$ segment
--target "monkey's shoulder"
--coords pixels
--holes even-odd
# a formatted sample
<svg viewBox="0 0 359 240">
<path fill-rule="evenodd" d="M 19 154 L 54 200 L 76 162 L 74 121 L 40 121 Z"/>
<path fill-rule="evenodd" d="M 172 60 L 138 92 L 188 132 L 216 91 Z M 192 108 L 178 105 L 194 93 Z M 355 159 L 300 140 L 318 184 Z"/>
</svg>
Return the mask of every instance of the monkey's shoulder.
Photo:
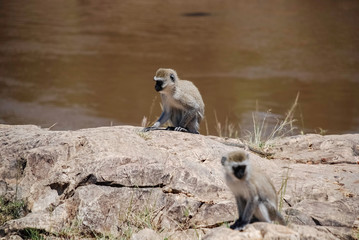
<svg viewBox="0 0 359 240">
<path fill-rule="evenodd" d="M 191 81 L 185 80 L 181 80 L 179 81 L 178 82 L 178 88 L 174 96 L 177 100 L 182 102 L 182 103 L 191 106 L 189 107 L 200 108 L 204 108 L 204 105 L 203 100 L 200 93 L 198 89 Z"/>
<path fill-rule="evenodd" d="M 256 191 L 260 198 L 265 198 L 276 199 L 276 191 L 272 181 L 271 180 L 266 174 L 266 173 L 257 167 L 256 169 L 255 167 L 256 175 L 255 173 L 256 178 L 253 179 L 253 183 L 255 184 Z"/>
</svg>

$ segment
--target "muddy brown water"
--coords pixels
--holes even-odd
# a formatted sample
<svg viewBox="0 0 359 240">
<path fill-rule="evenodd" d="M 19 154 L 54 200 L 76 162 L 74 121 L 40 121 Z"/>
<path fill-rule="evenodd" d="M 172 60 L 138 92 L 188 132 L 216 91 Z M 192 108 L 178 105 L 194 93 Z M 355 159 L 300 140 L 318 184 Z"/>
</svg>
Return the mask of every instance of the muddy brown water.
<svg viewBox="0 0 359 240">
<path fill-rule="evenodd" d="M 252 114 L 257 109 L 261 118 L 270 110 L 271 124 L 275 124 L 275 118 L 282 119 L 291 106 L 298 92 L 300 92 L 299 103 L 295 115 L 297 127 L 306 132 L 319 132 L 321 128 L 331 133 L 353 133 L 359 130 L 359 1 L 295 0 L 252 1 L 230 0 L 226 1 L 206 0 L 193 1 L 151 0 L 91 1 L 0 1 L 0 123 L 15 124 L 36 124 L 46 128 L 56 123 L 53 129 L 72 129 L 123 124 L 140 125 L 144 115 L 153 121 L 160 115 L 159 97 L 154 88 L 153 76 L 159 67 L 175 68 L 181 78 L 193 81 L 202 93 L 206 108 L 206 117 L 209 134 L 217 134 L 215 116 L 224 125 L 226 121 L 240 127 L 243 131 L 253 129 Z M 201 133 L 207 134 L 205 124 L 201 124 Z"/>
</svg>

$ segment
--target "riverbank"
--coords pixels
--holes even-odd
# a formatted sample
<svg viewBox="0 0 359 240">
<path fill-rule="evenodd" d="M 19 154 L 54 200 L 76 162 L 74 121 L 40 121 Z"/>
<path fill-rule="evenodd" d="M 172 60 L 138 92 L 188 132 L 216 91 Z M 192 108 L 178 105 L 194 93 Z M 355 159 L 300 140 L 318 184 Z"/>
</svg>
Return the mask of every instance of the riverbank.
<svg viewBox="0 0 359 240">
<path fill-rule="evenodd" d="M 10 199 L 22 199 L 27 207 L 19 219 L 11 220 L 2 225 L 0 232 L 2 237 L 24 237 L 30 230 L 56 239 L 70 237 L 81 238 L 88 237 L 95 238 L 146 239 L 142 236 L 153 236 L 147 239 L 226 239 L 230 235 L 232 239 L 250 239 L 254 237 L 261 239 L 354 239 L 358 236 L 356 231 L 359 226 L 359 176 L 358 172 L 359 150 L 359 134 L 322 136 L 318 135 L 304 135 L 285 138 L 271 143 L 271 159 L 262 158 L 250 152 L 252 162 L 265 170 L 279 192 L 282 214 L 290 223 L 287 227 L 266 223 L 253 223 L 243 232 L 232 231 L 225 226 L 237 217 L 234 199 L 224 182 L 220 159 L 223 154 L 236 149 L 240 140 L 165 131 L 140 132 L 141 128 L 129 126 L 103 127 L 73 131 L 51 131 L 30 125 L 16 126 L 0 125 L 0 195 Z"/>
</svg>

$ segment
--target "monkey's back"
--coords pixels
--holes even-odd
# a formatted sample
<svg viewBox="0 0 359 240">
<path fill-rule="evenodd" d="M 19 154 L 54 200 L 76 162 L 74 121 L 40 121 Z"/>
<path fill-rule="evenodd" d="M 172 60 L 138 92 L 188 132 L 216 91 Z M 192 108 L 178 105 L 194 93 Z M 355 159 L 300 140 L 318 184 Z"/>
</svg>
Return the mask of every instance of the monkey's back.
<svg viewBox="0 0 359 240">
<path fill-rule="evenodd" d="M 204 115 L 204 106 L 205 106 L 201 95 L 198 89 L 191 81 L 185 80 L 179 80 L 177 84 L 178 84 L 180 90 L 179 91 L 175 93 L 175 98 L 183 104 L 187 105 L 190 107 L 198 110 L 201 116 L 202 119 Z"/>
<path fill-rule="evenodd" d="M 252 170 L 256 171 L 255 177 L 256 175 L 257 177 L 253 181 L 256 186 L 257 193 L 260 199 L 268 199 L 271 201 L 277 206 L 277 196 L 275 188 L 272 182 L 268 176 L 258 167 L 251 166 L 254 168 Z M 268 188 L 263 188 L 263 186 L 268 186 L 269 183 L 270 187 Z"/>
</svg>

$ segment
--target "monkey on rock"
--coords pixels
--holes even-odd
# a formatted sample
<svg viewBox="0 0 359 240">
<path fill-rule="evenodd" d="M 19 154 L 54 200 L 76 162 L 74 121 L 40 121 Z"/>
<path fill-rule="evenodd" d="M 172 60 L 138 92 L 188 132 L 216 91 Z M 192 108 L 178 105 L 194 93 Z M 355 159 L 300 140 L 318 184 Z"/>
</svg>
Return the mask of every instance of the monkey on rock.
<svg viewBox="0 0 359 240">
<path fill-rule="evenodd" d="M 204 103 L 200 93 L 196 86 L 190 81 L 178 79 L 179 78 L 175 70 L 162 68 L 158 69 L 154 78 L 155 83 L 155 90 L 160 93 L 162 102 L 163 112 L 157 121 L 150 127 L 144 128 L 143 131 L 147 131 L 159 129 L 159 127 L 169 120 L 173 126 L 166 129 L 169 130 L 188 132 L 198 134 L 199 127 L 200 123 L 204 116 Z"/>
<path fill-rule="evenodd" d="M 226 183 L 235 196 L 239 218 L 229 227 L 232 229 L 239 230 L 243 230 L 247 224 L 258 221 L 267 222 L 277 221 L 283 225 L 287 225 L 284 219 L 277 209 L 277 196 L 275 188 L 269 178 L 258 168 L 252 164 L 251 164 L 248 153 L 241 151 L 233 151 L 222 157 L 221 162 L 225 171 Z"/>
</svg>

